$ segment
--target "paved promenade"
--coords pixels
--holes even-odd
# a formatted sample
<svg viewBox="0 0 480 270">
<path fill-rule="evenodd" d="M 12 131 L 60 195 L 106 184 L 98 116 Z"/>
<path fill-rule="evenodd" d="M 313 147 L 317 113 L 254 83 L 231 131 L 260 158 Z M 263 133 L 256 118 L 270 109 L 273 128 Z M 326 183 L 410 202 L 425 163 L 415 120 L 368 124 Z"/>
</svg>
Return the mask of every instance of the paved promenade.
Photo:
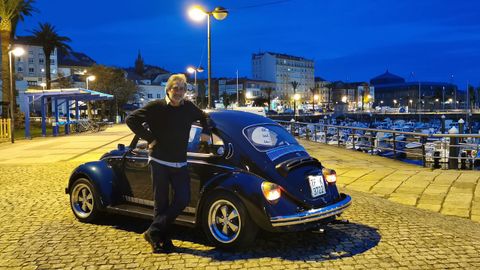
<svg viewBox="0 0 480 270">
<path fill-rule="evenodd" d="M 388 199 L 392 201 L 448 215 L 458 216 L 480 222 L 480 171 L 434 170 L 378 156 L 373 156 L 363 153 L 344 149 L 333 146 L 306 141 L 301 141 L 312 156 L 316 157 L 326 166 L 336 169 L 339 176 L 339 185 L 348 189 L 371 193 Z"/>
<path fill-rule="evenodd" d="M 0 143 L 0 269 L 236 269 L 480 269 L 480 223 L 466 218 L 452 216 L 446 210 L 451 206 L 456 212 L 468 190 L 469 217 L 475 220 L 474 208 L 470 207 L 475 201 L 475 189 L 471 183 L 478 184 L 478 173 L 439 170 L 433 171 L 419 167 L 343 149 L 302 141 L 311 154 L 319 158 L 325 165 L 336 169 L 340 175 L 339 184 L 342 190 L 352 196 L 353 204 L 342 217 L 349 220 L 349 224 L 332 224 L 326 227 L 325 233 L 304 232 L 275 234 L 260 233 L 255 245 L 246 250 L 227 252 L 210 247 L 200 230 L 176 226 L 173 235 L 173 242 L 178 248 L 177 252 L 170 254 L 152 254 L 150 248 L 142 238 L 141 234 L 149 225 L 149 221 L 117 216 L 109 216 L 99 223 L 87 224 L 78 222 L 71 213 L 68 196 L 63 192 L 71 171 L 82 162 L 98 159 L 100 155 L 122 143 L 128 144 L 132 136 L 124 125 L 109 128 L 103 132 L 53 138 L 40 138 L 29 141 L 19 141 L 14 144 Z M 438 211 L 421 209 L 427 198 L 437 198 L 426 194 L 444 195 Z"/>
</svg>

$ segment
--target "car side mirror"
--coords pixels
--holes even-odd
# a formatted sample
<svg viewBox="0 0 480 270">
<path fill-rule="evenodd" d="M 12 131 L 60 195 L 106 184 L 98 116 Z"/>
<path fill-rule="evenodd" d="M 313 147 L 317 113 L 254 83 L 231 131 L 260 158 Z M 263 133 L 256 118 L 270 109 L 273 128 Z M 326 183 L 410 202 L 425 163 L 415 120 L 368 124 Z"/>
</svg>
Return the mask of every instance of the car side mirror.
<svg viewBox="0 0 480 270">
<path fill-rule="evenodd" d="M 117 145 L 117 149 L 120 151 L 124 151 L 125 149 L 125 145 L 120 143 L 120 144 Z"/>
</svg>

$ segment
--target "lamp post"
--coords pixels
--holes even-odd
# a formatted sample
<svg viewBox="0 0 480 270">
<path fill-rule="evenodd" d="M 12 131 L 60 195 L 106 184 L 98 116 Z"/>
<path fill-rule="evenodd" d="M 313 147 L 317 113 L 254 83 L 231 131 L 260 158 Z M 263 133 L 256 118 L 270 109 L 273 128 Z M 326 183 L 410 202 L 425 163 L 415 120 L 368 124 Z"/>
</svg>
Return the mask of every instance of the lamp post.
<svg viewBox="0 0 480 270">
<path fill-rule="evenodd" d="M 315 94 L 313 97 L 313 101 L 312 106 L 313 112 L 315 115 L 315 105 L 316 101 L 318 104 L 319 96 L 320 95 Z"/>
<path fill-rule="evenodd" d="M 300 99 L 300 95 L 296 93 L 296 95 L 295 93 L 293 97 L 294 101 L 294 116 L 296 122 L 296 102 Z"/>
<path fill-rule="evenodd" d="M 91 102 L 89 101 L 87 101 L 87 111 L 88 119 L 92 119 L 91 104 Z M 93 75 L 91 75 L 86 77 L 86 89 L 88 90 L 89 87 L 88 84 L 89 81 L 93 81 L 97 78 Z"/>
<path fill-rule="evenodd" d="M 187 69 L 187 73 L 188 71 L 191 75 L 193 72 L 194 76 L 194 82 L 195 94 L 198 96 L 197 76 L 197 72 L 201 72 L 200 73 L 204 71 L 203 67 L 200 67 L 202 66 L 196 68 L 191 66 L 190 65 Z"/>
<path fill-rule="evenodd" d="M 22 55 L 26 52 L 25 51 L 24 49 L 20 47 L 16 47 L 8 52 L 9 61 L 9 65 L 10 93 L 10 107 L 11 119 L 11 123 L 10 127 L 11 127 L 10 133 L 11 137 L 11 143 L 14 143 L 15 119 L 14 116 L 14 111 L 15 107 L 14 102 L 15 97 L 14 92 L 13 76 L 12 59 L 12 54 L 17 57 Z"/>
<path fill-rule="evenodd" d="M 211 34 L 210 27 L 211 29 L 210 16 L 212 16 L 218 20 L 222 20 L 226 18 L 228 14 L 228 12 L 225 8 L 221 7 L 217 7 L 212 11 L 207 11 L 203 8 L 199 6 L 194 6 L 189 9 L 188 13 L 191 19 L 196 21 L 200 21 L 207 17 L 207 34 L 208 68 L 208 99 L 207 108 L 211 108 Z"/>
</svg>

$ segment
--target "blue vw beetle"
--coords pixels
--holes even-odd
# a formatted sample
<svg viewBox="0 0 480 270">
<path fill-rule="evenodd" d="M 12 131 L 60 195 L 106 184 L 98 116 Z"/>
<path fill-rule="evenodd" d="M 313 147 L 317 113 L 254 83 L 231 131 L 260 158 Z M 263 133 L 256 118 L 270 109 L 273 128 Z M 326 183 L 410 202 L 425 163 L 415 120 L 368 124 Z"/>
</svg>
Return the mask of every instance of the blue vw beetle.
<svg viewBox="0 0 480 270">
<path fill-rule="evenodd" d="M 213 129 L 211 145 L 200 144 L 201 126 L 194 123 L 191 128 L 188 149 L 188 163 L 191 179 L 191 200 L 189 205 L 177 219 L 175 223 L 201 227 L 210 241 L 216 246 L 223 248 L 233 248 L 245 246 L 253 242 L 259 229 L 275 232 L 288 231 L 298 231 L 314 229 L 333 221 L 351 204 L 351 196 L 337 192 L 335 171 L 326 168 L 316 159 L 310 156 L 291 134 L 275 122 L 265 117 L 249 113 L 236 111 L 213 111 L 208 113 Z M 110 212 L 146 218 L 153 218 L 153 196 L 148 159 L 147 142 L 135 136 L 128 147 L 119 143 L 118 148 L 103 155 L 100 160 L 82 164 L 73 171 L 69 180 L 66 192 L 70 197 L 70 205 L 76 218 L 83 222 L 92 222 L 106 212 Z"/>
</svg>

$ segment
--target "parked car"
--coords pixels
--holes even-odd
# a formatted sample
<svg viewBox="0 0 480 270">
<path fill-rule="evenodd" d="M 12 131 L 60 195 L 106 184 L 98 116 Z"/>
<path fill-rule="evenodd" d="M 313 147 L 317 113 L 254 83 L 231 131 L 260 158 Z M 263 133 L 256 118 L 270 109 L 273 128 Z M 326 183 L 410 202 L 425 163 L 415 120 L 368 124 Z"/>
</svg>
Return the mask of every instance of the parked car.
<svg viewBox="0 0 480 270">
<path fill-rule="evenodd" d="M 313 230 L 335 220 L 351 203 L 351 196 L 337 192 L 335 171 L 324 167 L 318 160 L 310 156 L 288 131 L 270 119 L 254 114 L 236 111 L 218 111 L 209 113 L 213 129 L 212 144 L 208 146 L 200 143 L 201 127 L 197 124 L 192 125 L 188 147 L 188 163 L 191 179 L 191 203 L 175 221 L 180 224 L 201 227 L 210 241 L 216 246 L 223 248 L 234 248 L 252 244 L 259 229 L 274 232 Z M 87 162 L 73 170 L 65 192 L 70 195 L 70 204 L 74 215 L 80 222 L 92 222 L 107 212 L 129 215 L 146 218 L 153 218 L 153 195 L 148 164 L 147 142 L 135 136 L 128 147 L 119 143 L 118 148 L 105 154 L 97 161 Z"/>
</svg>

